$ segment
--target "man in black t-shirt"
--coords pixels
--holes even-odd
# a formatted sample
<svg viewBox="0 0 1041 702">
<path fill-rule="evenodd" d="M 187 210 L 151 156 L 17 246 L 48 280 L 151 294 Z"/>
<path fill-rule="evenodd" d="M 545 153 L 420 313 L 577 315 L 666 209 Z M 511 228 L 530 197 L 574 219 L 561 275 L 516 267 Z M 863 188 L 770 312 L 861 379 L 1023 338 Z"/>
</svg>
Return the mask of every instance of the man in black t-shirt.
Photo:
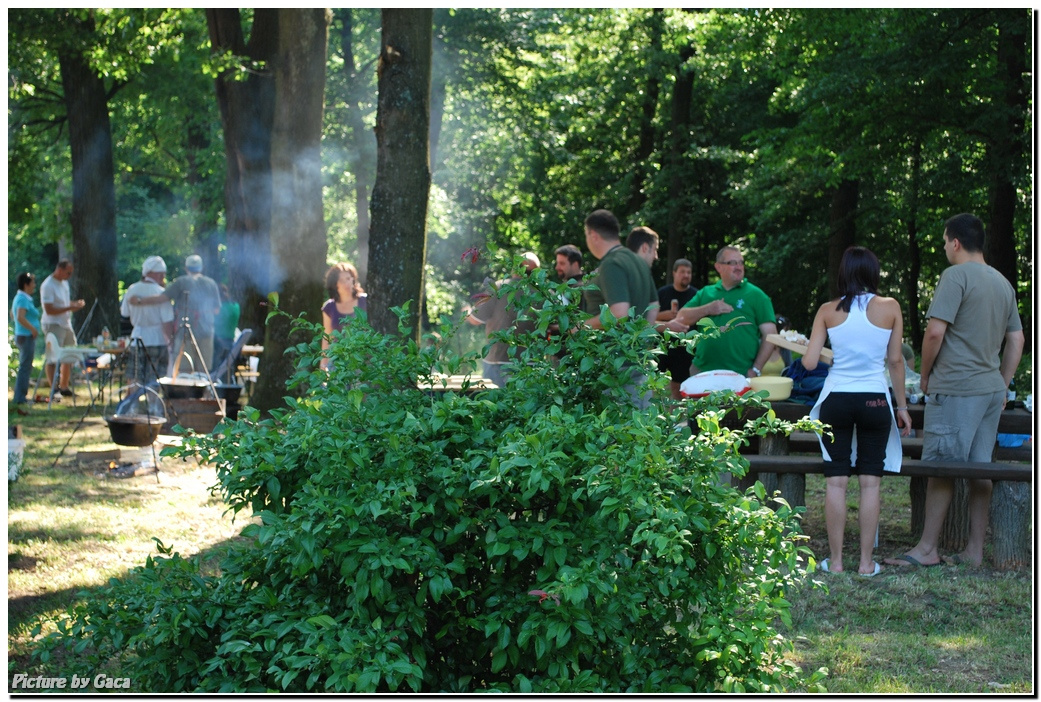
<svg viewBox="0 0 1041 702">
<path fill-rule="evenodd" d="M 675 318 L 678 310 L 684 306 L 694 296 L 698 289 L 691 286 L 692 274 L 692 264 L 688 259 L 680 258 L 675 261 L 672 271 L 673 283 L 662 287 L 658 290 L 659 306 L 657 321 L 668 321 Z M 683 347 L 673 347 L 668 350 L 668 354 L 660 359 L 660 368 L 662 372 L 668 371 L 670 375 L 670 390 L 673 399 L 680 399 L 680 384 L 689 377 L 689 371 L 693 357 Z"/>
</svg>

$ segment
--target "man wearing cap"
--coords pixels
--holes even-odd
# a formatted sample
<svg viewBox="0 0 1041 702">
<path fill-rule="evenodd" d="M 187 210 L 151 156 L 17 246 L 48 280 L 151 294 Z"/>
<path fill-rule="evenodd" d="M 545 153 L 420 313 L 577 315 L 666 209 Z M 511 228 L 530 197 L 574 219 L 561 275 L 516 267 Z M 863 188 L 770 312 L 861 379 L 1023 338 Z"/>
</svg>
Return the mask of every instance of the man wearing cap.
<svg viewBox="0 0 1041 702">
<path fill-rule="evenodd" d="M 172 307 L 169 303 L 154 305 L 133 304 L 130 299 L 161 296 L 164 291 L 166 264 L 160 256 L 151 256 L 145 260 L 142 266 L 142 279 L 128 287 L 121 303 L 121 315 L 130 318 L 133 328 L 126 372 L 128 379 L 143 385 L 157 379 L 157 374 L 165 373 L 169 362 L 168 346 L 174 332 L 174 316 Z"/>
<path fill-rule="evenodd" d="M 214 280 L 202 274 L 203 263 L 200 255 L 192 254 L 185 259 L 186 274 L 175 279 L 161 294 L 142 298 L 137 296 L 130 298 L 131 304 L 157 304 L 174 302 L 176 329 L 173 347 L 179 358 L 171 359 L 171 372 L 173 363 L 180 363 L 180 372 L 191 371 L 209 373 L 213 355 L 215 320 L 220 308 L 220 291 Z M 190 324 L 195 345 L 184 324 L 185 319 Z M 190 363 L 180 354 L 181 350 L 191 358 Z"/>
<path fill-rule="evenodd" d="M 485 324 L 486 333 L 489 337 L 496 332 L 513 328 L 519 331 L 534 331 L 534 322 L 517 322 L 518 311 L 509 301 L 506 295 L 499 296 L 499 291 L 505 283 L 520 280 L 519 276 L 513 275 L 507 280 L 499 281 L 491 290 L 490 294 L 485 296 L 482 302 L 467 315 L 466 322 L 475 325 Z M 507 345 L 500 340 L 491 344 L 485 357 L 482 361 L 482 377 L 502 388 L 508 379 L 507 362 L 511 360 Z M 526 252 L 520 257 L 528 275 L 540 266 L 540 259 L 532 252 Z M 524 349 L 518 348 L 518 352 Z"/>
</svg>

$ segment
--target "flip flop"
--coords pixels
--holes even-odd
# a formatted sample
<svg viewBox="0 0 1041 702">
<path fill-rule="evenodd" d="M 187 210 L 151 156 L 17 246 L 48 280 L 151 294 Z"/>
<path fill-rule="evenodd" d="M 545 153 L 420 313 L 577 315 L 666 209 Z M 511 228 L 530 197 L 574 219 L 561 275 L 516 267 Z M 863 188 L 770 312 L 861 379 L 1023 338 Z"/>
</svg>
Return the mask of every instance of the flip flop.
<svg viewBox="0 0 1041 702">
<path fill-rule="evenodd" d="M 888 565 L 894 565 L 903 568 L 912 566 L 917 567 L 933 567 L 941 565 L 941 562 L 925 564 L 908 554 L 901 554 L 885 560 Z M 892 561 L 901 561 L 904 563 L 892 563 Z"/>
<path fill-rule="evenodd" d="M 873 561 L 873 565 L 874 567 L 873 572 L 869 573 L 858 573 L 862 577 L 873 577 L 879 574 L 881 570 L 881 566 L 877 562 Z"/>
</svg>

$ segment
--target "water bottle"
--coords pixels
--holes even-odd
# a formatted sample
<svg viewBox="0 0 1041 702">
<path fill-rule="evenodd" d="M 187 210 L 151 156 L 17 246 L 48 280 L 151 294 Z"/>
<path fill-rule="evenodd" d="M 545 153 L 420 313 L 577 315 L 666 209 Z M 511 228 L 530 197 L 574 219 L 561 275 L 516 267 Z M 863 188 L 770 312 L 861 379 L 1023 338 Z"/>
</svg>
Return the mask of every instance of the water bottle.
<svg viewBox="0 0 1041 702">
<path fill-rule="evenodd" d="M 1010 381 L 1008 388 L 1007 397 L 1008 405 L 1011 406 L 1015 403 L 1017 396 L 1014 379 Z"/>
<path fill-rule="evenodd" d="M 104 345 L 108 346 L 111 342 L 111 334 L 107 326 L 105 326 L 102 331 L 102 337 Z"/>
</svg>

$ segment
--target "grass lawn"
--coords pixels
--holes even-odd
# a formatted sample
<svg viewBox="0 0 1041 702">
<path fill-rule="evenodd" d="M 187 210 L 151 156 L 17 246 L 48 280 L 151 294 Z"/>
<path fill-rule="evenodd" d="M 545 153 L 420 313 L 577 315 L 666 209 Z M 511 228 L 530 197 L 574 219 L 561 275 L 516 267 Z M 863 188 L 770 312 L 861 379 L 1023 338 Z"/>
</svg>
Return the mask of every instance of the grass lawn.
<svg viewBox="0 0 1041 702">
<path fill-rule="evenodd" d="M 86 414 L 83 399 L 77 409 L 68 402 L 51 410 L 37 407 L 29 417 L 10 416 L 23 426 L 27 444 L 22 478 L 8 486 L 8 580 L 9 672 L 44 673 L 28 661 L 29 632 L 37 621 L 58 614 L 86 592 L 140 564 L 155 551 L 154 536 L 183 555 L 202 553 L 212 568 L 246 522 L 224 515 L 223 505 L 207 490 L 215 481 L 212 469 L 168 458 L 161 460 L 162 473 L 125 479 L 106 478 L 108 462 L 78 462 L 77 452 L 116 449 L 98 410 Z M 875 578 L 819 573 L 811 578 L 827 587 L 813 587 L 810 582 L 791 596 L 793 627 L 780 630 L 796 643 L 796 661 L 808 671 L 826 666 L 831 673 L 824 683 L 832 693 L 1033 693 L 1034 642 L 1032 573 L 998 573 L 987 567 L 945 566 L 912 570 L 885 569 Z M 885 478 L 878 561 L 912 545 L 907 479 Z M 828 554 L 823 515 L 824 478 L 808 476 L 804 529 L 819 560 Z M 856 565 L 858 488 L 851 480 L 845 554 L 848 564 Z"/>
<path fill-rule="evenodd" d="M 86 397 L 74 409 L 68 401 L 49 410 L 38 404 L 28 418 L 11 413 L 9 420 L 22 425 L 26 443 L 24 468 L 17 482 L 9 483 L 7 500 L 9 672 L 30 672 L 26 652 L 30 631 L 38 618 L 56 615 L 75 602 L 80 593 L 124 575 L 128 569 L 143 564 L 148 555 L 156 555 L 155 537 L 184 556 L 201 553 L 213 564 L 246 523 L 240 516 L 234 523 L 219 499 L 210 495 L 208 487 L 216 481 L 213 472 L 194 463 L 160 457 L 161 473 L 122 479 L 107 477 L 109 460 L 77 461 L 78 453 L 117 449 L 99 410 L 86 411 Z M 137 453 L 138 449 L 125 447 L 121 450 Z M 141 454 L 152 459 L 147 449 Z"/>
<path fill-rule="evenodd" d="M 830 673 L 826 686 L 833 693 L 1034 693 L 1034 579 L 1030 570 L 1001 573 L 990 568 L 986 558 L 983 567 L 951 566 L 900 569 L 884 566 L 879 576 L 864 579 L 855 573 L 859 553 L 857 515 L 859 489 L 855 480 L 850 480 L 844 558 L 852 573 L 816 573 L 813 579 L 825 584 L 826 590 L 808 587 L 792 596 L 793 630 L 784 633 L 795 641 L 799 664 L 808 669 L 827 667 Z M 909 479 L 885 476 L 882 481 L 882 513 L 876 561 L 903 552 L 917 541 L 910 533 Z M 804 530 L 811 538 L 810 545 L 819 561 L 829 554 L 823 511 L 825 482 L 822 475 L 807 476 Z"/>
</svg>

